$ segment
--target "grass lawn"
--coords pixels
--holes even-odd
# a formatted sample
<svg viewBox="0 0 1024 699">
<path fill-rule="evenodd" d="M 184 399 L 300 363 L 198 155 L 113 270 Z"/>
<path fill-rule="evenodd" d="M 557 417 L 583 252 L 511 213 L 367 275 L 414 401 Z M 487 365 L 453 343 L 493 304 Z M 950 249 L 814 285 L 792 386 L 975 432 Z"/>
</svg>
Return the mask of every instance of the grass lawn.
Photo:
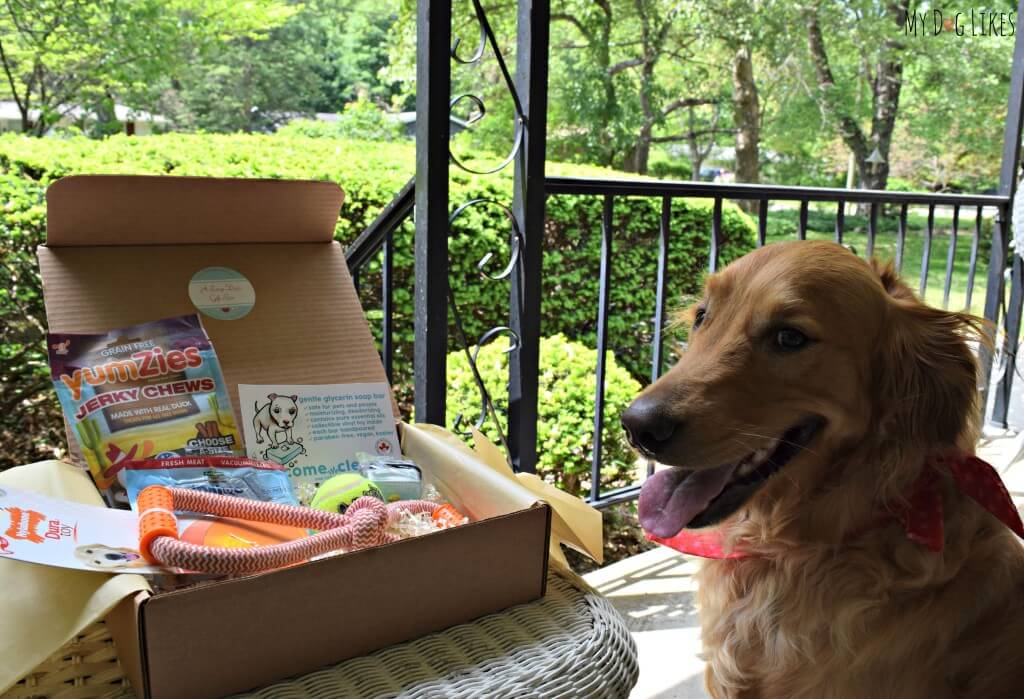
<svg viewBox="0 0 1024 699">
<path fill-rule="evenodd" d="M 928 268 L 928 277 L 925 298 L 929 304 L 942 307 L 947 261 L 952 228 L 952 209 L 936 209 Z M 949 309 L 964 309 L 965 305 L 971 248 L 975 231 L 975 207 L 961 208 L 948 305 Z M 927 221 L 927 208 L 908 210 L 906 238 L 902 264 L 902 276 L 916 293 L 919 287 Z M 992 222 L 995 211 L 987 208 L 983 213 L 982 239 L 980 244 L 971 300 L 971 312 L 981 316 L 984 305 Z M 795 205 L 769 209 L 767 239 L 769 243 L 796 239 L 800 209 Z M 895 207 L 888 216 L 879 215 L 874 254 L 880 260 L 895 259 L 897 242 L 898 211 Z M 812 203 L 808 211 L 807 234 L 808 239 L 834 239 L 836 205 L 830 203 L 819 209 Z M 852 206 L 848 206 L 844 221 L 844 244 L 852 245 L 863 258 L 867 249 L 867 217 L 854 215 Z"/>
</svg>

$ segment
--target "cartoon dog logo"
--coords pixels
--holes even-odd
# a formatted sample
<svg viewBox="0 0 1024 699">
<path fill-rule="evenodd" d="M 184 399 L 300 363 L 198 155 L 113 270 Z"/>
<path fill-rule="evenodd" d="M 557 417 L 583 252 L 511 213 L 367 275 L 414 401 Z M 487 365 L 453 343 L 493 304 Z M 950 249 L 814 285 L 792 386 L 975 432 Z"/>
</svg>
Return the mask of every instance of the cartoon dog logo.
<svg viewBox="0 0 1024 699">
<path fill-rule="evenodd" d="M 61 342 L 55 343 L 50 347 L 55 350 L 55 354 L 60 355 L 65 355 L 69 354 L 71 341 L 69 338 Z"/>
<path fill-rule="evenodd" d="M 86 565 L 101 570 L 141 567 L 147 564 L 138 551 L 127 548 L 115 548 L 100 544 L 80 546 L 75 550 L 76 557 Z"/>
<path fill-rule="evenodd" d="M 257 439 L 257 443 L 262 444 L 264 432 L 269 439 L 272 447 L 276 448 L 282 443 L 294 443 L 292 432 L 298 416 L 297 395 L 287 396 L 281 396 L 273 392 L 267 396 L 269 401 L 261 407 L 258 401 L 254 403 L 256 410 L 253 420 L 253 424 Z M 279 442 L 277 436 L 284 432 L 284 440 Z"/>
</svg>

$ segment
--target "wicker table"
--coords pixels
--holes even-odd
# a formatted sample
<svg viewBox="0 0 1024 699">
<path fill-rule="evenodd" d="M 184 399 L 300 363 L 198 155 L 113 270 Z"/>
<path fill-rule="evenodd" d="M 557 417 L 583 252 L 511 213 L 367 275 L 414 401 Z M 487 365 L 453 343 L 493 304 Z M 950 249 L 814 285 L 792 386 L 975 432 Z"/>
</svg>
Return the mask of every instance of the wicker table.
<svg viewBox="0 0 1024 699">
<path fill-rule="evenodd" d="M 583 699 L 589 697 L 614 699 L 627 697 L 638 676 L 637 649 L 624 623 L 612 605 L 573 574 L 551 570 L 546 598 L 478 620 L 258 690 L 244 696 L 261 699 L 320 699 L 405 697 L 409 698 L 478 699 L 512 697 Z M 102 625 L 94 626 L 2 697 L 6 699 L 44 696 L 65 699 L 132 696 L 131 692 L 118 667 L 112 642 Z"/>
</svg>

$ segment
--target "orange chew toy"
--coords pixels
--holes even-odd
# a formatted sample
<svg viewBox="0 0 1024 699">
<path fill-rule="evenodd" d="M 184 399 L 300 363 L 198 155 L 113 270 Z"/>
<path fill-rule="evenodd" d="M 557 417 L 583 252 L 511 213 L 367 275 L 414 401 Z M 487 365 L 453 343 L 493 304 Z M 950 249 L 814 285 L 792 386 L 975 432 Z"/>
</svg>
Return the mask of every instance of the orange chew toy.
<svg viewBox="0 0 1024 699">
<path fill-rule="evenodd" d="M 158 486 L 149 486 L 140 493 L 137 502 L 139 513 L 139 550 L 144 559 L 152 565 L 161 565 L 151 553 L 150 546 L 156 538 L 165 536 L 178 539 L 177 519 L 174 514 L 173 497 L 166 487 Z"/>
</svg>

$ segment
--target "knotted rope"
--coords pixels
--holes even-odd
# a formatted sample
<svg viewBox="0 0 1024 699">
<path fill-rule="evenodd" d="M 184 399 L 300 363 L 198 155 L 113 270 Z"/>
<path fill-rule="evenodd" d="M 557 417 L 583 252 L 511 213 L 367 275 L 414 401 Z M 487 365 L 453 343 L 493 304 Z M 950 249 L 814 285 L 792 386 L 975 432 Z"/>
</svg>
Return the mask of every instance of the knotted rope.
<svg viewBox="0 0 1024 699">
<path fill-rule="evenodd" d="M 349 506 L 345 514 L 331 513 L 309 508 L 284 505 L 173 487 L 148 486 L 138 496 L 140 552 L 149 563 L 197 572 L 225 575 L 254 573 L 291 565 L 334 551 L 351 551 L 396 541 L 400 538 L 386 530 L 404 512 L 415 514 L 435 511 L 437 504 L 415 500 L 386 504 L 374 497 L 360 497 Z M 228 548 L 201 546 L 179 540 L 175 511 L 205 513 L 225 517 L 311 529 L 319 532 L 309 537 L 279 544 L 241 548 Z"/>
</svg>

